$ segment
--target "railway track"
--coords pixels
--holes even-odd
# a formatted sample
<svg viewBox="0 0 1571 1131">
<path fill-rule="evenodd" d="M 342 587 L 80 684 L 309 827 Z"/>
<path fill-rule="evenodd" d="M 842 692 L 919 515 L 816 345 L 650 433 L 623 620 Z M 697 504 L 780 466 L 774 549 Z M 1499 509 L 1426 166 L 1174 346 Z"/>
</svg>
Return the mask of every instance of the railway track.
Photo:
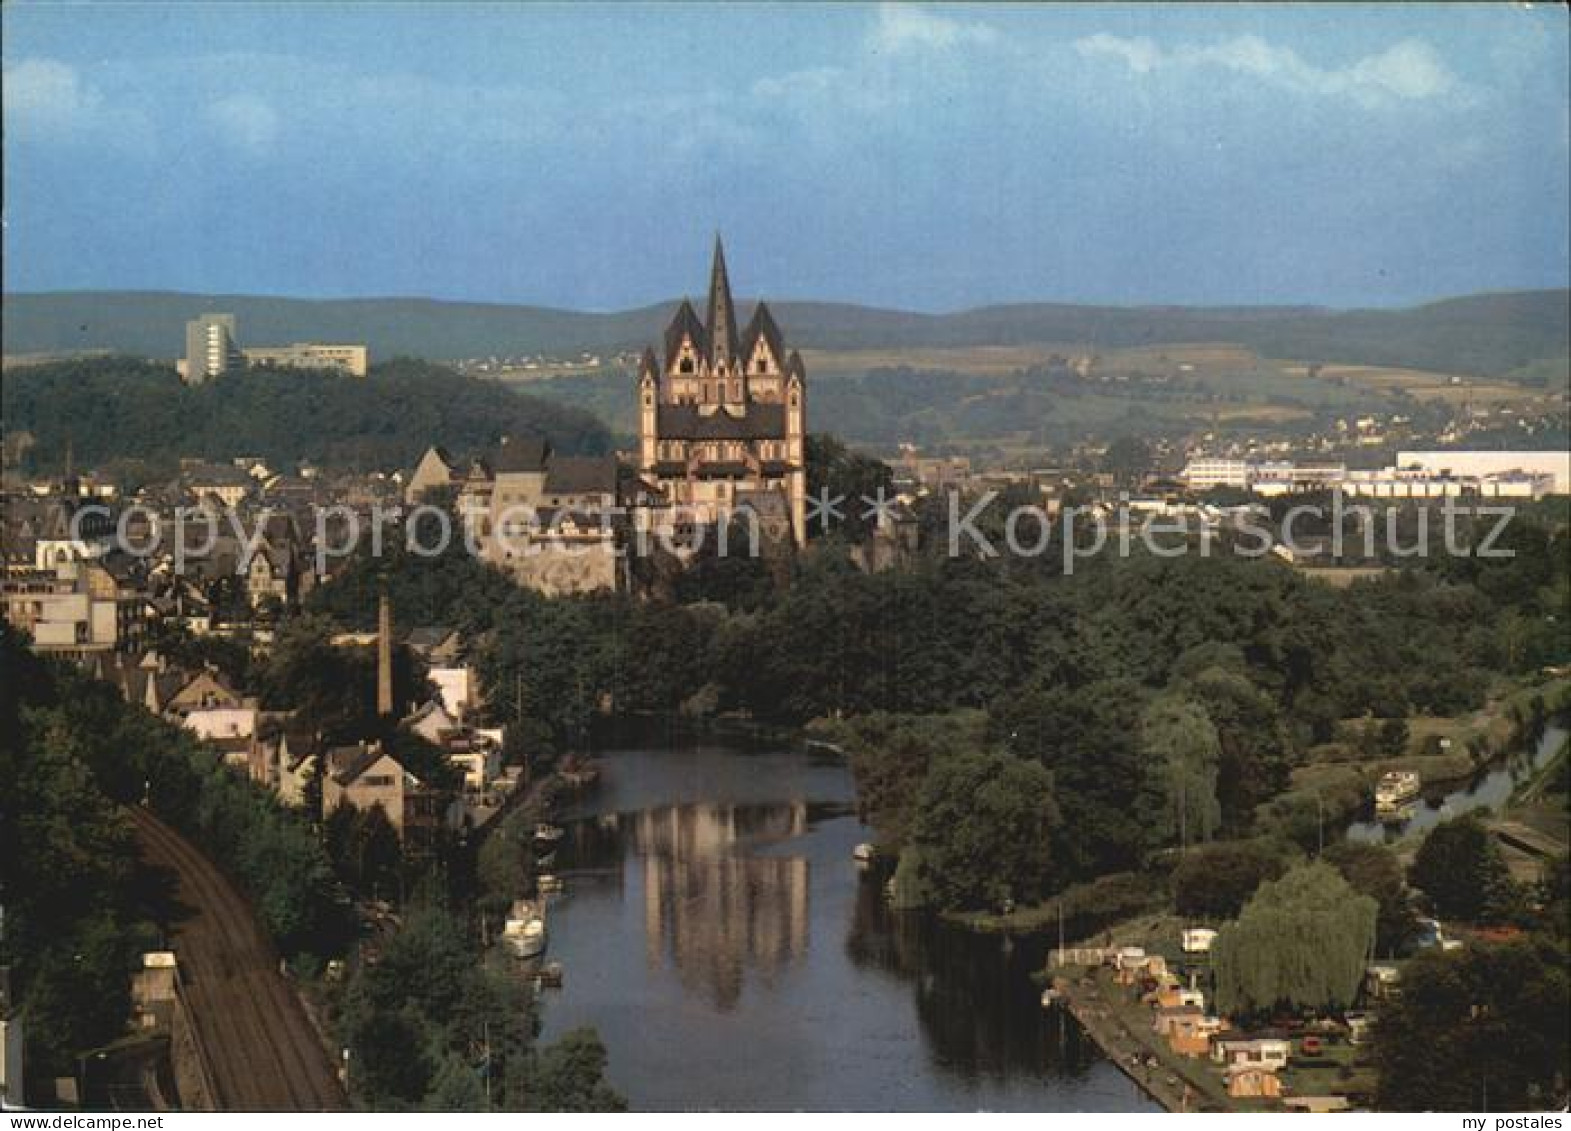
<svg viewBox="0 0 1571 1131">
<path fill-rule="evenodd" d="M 178 955 L 192 1020 L 210 1061 L 219 1109 L 235 1111 L 330 1111 L 347 1109 L 347 1102 L 333 1066 L 294 991 L 278 971 L 279 958 L 243 897 L 209 859 L 144 809 L 133 806 L 131 812 L 145 860 L 176 875 L 178 901 L 190 914 L 168 925 L 172 947 Z"/>
</svg>

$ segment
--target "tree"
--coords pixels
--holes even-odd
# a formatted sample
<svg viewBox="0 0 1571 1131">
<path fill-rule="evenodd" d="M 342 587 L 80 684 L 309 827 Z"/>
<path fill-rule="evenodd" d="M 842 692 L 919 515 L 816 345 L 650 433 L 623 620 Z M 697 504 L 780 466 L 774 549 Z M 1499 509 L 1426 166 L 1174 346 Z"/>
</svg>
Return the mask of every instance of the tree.
<svg viewBox="0 0 1571 1131">
<path fill-rule="evenodd" d="M 1153 701 L 1141 717 L 1141 741 L 1148 759 L 1148 771 L 1155 776 L 1156 790 L 1163 799 L 1158 825 L 1160 837 L 1185 848 L 1190 842 L 1209 840 L 1220 822 L 1220 807 L 1217 800 L 1217 775 L 1221 749 L 1217 731 L 1202 707 L 1178 694 L 1168 693 Z"/>
<path fill-rule="evenodd" d="M 1438 915 L 1468 922 L 1497 922 L 1509 916 L 1519 904 L 1519 896 L 1494 836 L 1470 813 L 1436 825 L 1425 838 L 1416 855 L 1408 879 L 1426 894 Z"/>
<path fill-rule="evenodd" d="M 1179 861 L 1171 877 L 1175 908 L 1183 916 L 1216 920 L 1235 917 L 1264 881 L 1279 878 L 1287 868 L 1288 858 L 1282 844 L 1272 840 L 1257 839 L 1244 841 L 1221 841 L 1196 847 Z"/>
<path fill-rule="evenodd" d="M 626 1110 L 626 1101 L 604 1079 L 607 1062 L 606 1050 L 593 1029 L 574 1029 L 538 1053 L 530 1070 L 524 1106 L 525 1110 L 540 1112 L 620 1112 Z"/>
<path fill-rule="evenodd" d="M 983 717 L 976 712 L 944 716 L 909 716 L 877 712 L 856 717 L 839 728 L 839 738 L 847 752 L 864 820 L 875 828 L 880 844 L 896 853 L 907 843 L 919 793 L 932 765 L 953 753 L 980 750 Z"/>
<path fill-rule="evenodd" d="M 1039 897 L 1053 880 L 1051 842 L 1060 820 L 1050 775 L 1039 765 L 995 752 L 972 752 L 949 757 L 935 766 L 922 786 L 913 823 L 912 842 L 919 851 L 922 884 L 942 910 L 997 907 L 1009 900 L 1027 900 Z"/>
<path fill-rule="evenodd" d="M 1200 704 L 1216 729 L 1220 749 L 1218 761 L 1217 794 L 1224 824 L 1235 827 L 1244 824 L 1256 806 L 1267 798 L 1284 790 L 1288 786 L 1292 746 L 1284 727 L 1279 704 L 1238 669 L 1214 664 L 1199 669 L 1181 684 L 1185 693 Z M 1192 649 L 1189 657 L 1202 650 Z"/>
<path fill-rule="evenodd" d="M 1332 866 L 1318 861 L 1294 868 L 1278 880 L 1264 882 L 1236 921 L 1223 927 L 1213 944 L 1218 1009 L 1230 1014 L 1260 1014 L 1280 1007 L 1315 1009 L 1345 1007 L 1354 1001 L 1375 936 L 1377 905 L 1373 899 L 1357 893 Z"/>
<path fill-rule="evenodd" d="M 1162 801 L 1150 792 L 1152 784 L 1141 749 L 1139 721 L 1148 692 L 1131 679 L 1098 680 L 1081 687 L 1035 685 L 999 700 L 990 713 L 989 739 L 1019 756 L 1037 759 L 1051 774 L 1057 803 L 1064 812 L 1073 814 L 1073 824 L 1056 845 L 1060 870 L 1068 879 L 1084 879 L 1099 874 L 1136 868 L 1157 841 L 1139 815 L 1152 812 Z"/>
<path fill-rule="evenodd" d="M 592 454 L 610 450 L 607 428 L 586 411 L 526 395 L 427 361 L 398 357 L 372 366 L 368 380 L 346 380 L 338 374 L 297 370 L 254 368 L 195 386 L 183 385 L 171 366 L 124 357 L 76 359 L 37 366 L 7 377 L 1 389 L 7 429 L 30 432 L 37 440 L 27 459 L 33 469 L 60 470 L 70 447 L 79 466 L 97 466 L 112 458 L 145 460 L 153 470 L 172 474 L 186 456 L 228 460 L 236 450 L 254 454 L 277 466 L 327 458 L 336 466 L 361 469 L 412 465 L 435 436 L 459 452 L 493 446 L 501 436 L 549 436 L 556 451 Z"/>
<path fill-rule="evenodd" d="M 1399 757 L 1406 752 L 1410 738 L 1410 729 L 1406 718 L 1390 718 L 1384 720 L 1379 727 L 1377 740 L 1380 753 L 1387 758 Z"/>
<path fill-rule="evenodd" d="M 1375 1027 L 1375 1056 L 1378 1067 L 1377 1107 L 1400 1111 L 1523 1111 L 1564 1110 L 1567 1103 L 1567 1066 L 1571 1059 L 1571 986 L 1566 949 L 1547 941 L 1525 941 L 1497 947 L 1481 946 L 1454 952 L 1426 952 L 1404 966 L 1401 996 L 1382 1008 Z"/>
<path fill-rule="evenodd" d="M 397 832 L 382 805 L 378 804 L 358 814 L 355 833 L 356 876 L 362 892 L 385 899 L 397 899 L 400 894 L 400 873 L 403 863 L 402 845 Z"/>
<path fill-rule="evenodd" d="M 1141 480 L 1152 465 L 1152 453 L 1149 445 L 1139 436 L 1125 434 L 1115 439 L 1108 447 L 1102 461 L 1104 470 L 1113 475 L 1120 486 L 1133 486 Z"/>
<path fill-rule="evenodd" d="M 807 436 L 804 451 L 808 494 L 815 497 L 824 492 L 844 500 L 836 508 L 844 513 L 839 532 L 849 541 L 860 542 L 871 533 L 872 523 L 865 513 L 868 509 L 862 498 L 893 497 L 891 469 L 879 460 L 850 451 L 842 441 L 830 434 L 814 433 Z M 827 527 L 827 514 L 814 518 L 809 524 L 809 537 L 820 538 L 832 532 Z"/>
<path fill-rule="evenodd" d="M 1329 847 L 1322 858 L 1335 867 L 1355 890 L 1375 900 L 1378 906 L 1376 944 L 1379 954 L 1391 956 L 1403 953 L 1416 934 L 1417 922 L 1410 905 L 1409 892 L 1400 863 L 1394 851 L 1382 845 L 1345 840 Z"/>
<path fill-rule="evenodd" d="M 421 888 L 410 901 L 402 927 L 387 941 L 379 963 L 359 966 L 344 998 L 344 1031 L 351 1054 L 357 1093 L 374 1107 L 414 1105 L 438 1096 L 467 1107 L 481 1105 L 473 1050 L 483 1046 L 491 1053 L 488 1069 L 505 1077 L 510 1068 L 521 1067 L 533 1036 L 534 1017 L 526 991 L 513 980 L 493 974 L 475 960 L 461 925 L 429 888 Z M 493 1103 L 505 1104 L 509 1097 L 493 1094 Z"/>
</svg>

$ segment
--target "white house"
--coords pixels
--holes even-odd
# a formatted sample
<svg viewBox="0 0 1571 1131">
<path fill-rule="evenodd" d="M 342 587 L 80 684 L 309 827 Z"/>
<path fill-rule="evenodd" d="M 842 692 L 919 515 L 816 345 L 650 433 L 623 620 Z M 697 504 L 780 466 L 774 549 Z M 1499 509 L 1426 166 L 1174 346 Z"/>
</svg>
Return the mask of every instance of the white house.
<svg viewBox="0 0 1571 1131">
<path fill-rule="evenodd" d="M 1237 1065 L 1279 1070 L 1286 1066 L 1292 1050 L 1291 1040 L 1281 1037 L 1230 1037 L 1216 1036 L 1211 1041 L 1211 1056 L 1215 1062 L 1228 1066 Z"/>
<path fill-rule="evenodd" d="M 434 666 L 428 669 L 428 676 L 435 686 L 442 705 L 450 715 L 459 720 L 465 718 L 475 699 L 476 684 L 473 670 L 469 666 L 446 667 Z"/>
<path fill-rule="evenodd" d="M 211 707 L 192 710 L 182 718 L 182 725 L 203 740 L 212 740 L 232 738 L 249 738 L 255 734 L 259 711 L 253 707 Z"/>
</svg>

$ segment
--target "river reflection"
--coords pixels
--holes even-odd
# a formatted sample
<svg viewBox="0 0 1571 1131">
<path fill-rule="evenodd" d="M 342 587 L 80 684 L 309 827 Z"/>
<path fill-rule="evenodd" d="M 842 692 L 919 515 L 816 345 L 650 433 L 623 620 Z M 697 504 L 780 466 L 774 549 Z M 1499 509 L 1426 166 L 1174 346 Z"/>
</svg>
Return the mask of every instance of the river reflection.
<svg viewBox="0 0 1571 1131">
<path fill-rule="evenodd" d="M 1099 1057 L 1068 1018 L 1042 1012 L 1029 976 L 1045 957 L 1042 947 L 968 935 L 917 917 L 892 913 L 882 899 L 882 877 L 858 871 L 850 850 L 868 835 L 852 815 L 849 777 L 839 762 L 795 753 L 749 754 L 703 749 L 615 754 L 606 758 L 607 784 L 583 809 L 568 815 L 569 834 L 558 865 L 569 890 L 550 907 L 551 955 L 566 966 L 566 986 L 547 998 L 543 1019 L 547 1039 L 580 1023 L 596 1026 L 610 1050 L 610 1076 L 639 1109 L 1020 1109 L 1139 1110 L 1149 1106 L 1120 1073 Z"/>
<path fill-rule="evenodd" d="M 800 802 L 780 806 L 694 804 L 664 807 L 613 820 L 631 825 L 633 850 L 642 861 L 645 952 L 650 965 L 671 961 L 688 987 L 705 994 L 719 1009 L 731 1009 L 739 1000 L 745 974 L 771 982 L 784 965 L 802 956 L 808 945 L 809 867 L 805 858 L 757 856 L 736 851 L 744 843 L 802 835 L 807 826 L 807 805 Z"/>
</svg>

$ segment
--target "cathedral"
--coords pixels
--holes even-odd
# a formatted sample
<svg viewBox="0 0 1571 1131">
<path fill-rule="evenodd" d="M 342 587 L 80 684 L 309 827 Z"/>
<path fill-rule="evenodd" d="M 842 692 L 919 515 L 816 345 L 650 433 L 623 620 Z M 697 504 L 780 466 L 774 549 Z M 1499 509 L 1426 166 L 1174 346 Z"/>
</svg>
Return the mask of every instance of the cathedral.
<svg viewBox="0 0 1571 1131">
<path fill-rule="evenodd" d="M 717 236 L 705 319 L 701 321 L 690 302 L 684 300 L 665 332 L 663 358 L 646 348 L 639 367 L 639 472 L 646 485 L 685 522 L 708 525 L 736 511 L 750 509 L 759 516 L 761 528 L 779 530 L 800 546 L 805 539 L 805 369 L 797 351 L 786 352 L 783 338 L 766 304 L 759 302 L 745 328 L 738 326 L 721 242 Z"/>
</svg>

